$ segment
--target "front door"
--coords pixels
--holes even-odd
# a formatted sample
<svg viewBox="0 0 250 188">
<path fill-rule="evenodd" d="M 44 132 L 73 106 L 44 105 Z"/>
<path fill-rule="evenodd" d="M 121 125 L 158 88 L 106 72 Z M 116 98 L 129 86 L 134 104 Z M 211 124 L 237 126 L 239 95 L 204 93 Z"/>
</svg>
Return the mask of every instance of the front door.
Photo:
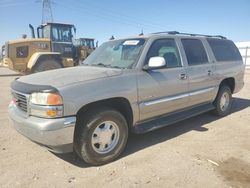
<svg viewBox="0 0 250 188">
<path fill-rule="evenodd" d="M 168 38 L 166 39 L 160 39 L 153 42 L 147 54 L 145 63 L 147 63 L 151 57 L 155 57 L 159 56 L 164 57 L 166 63 L 166 67 L 160 69 L 145 71 L 141 71 L 138 75 L 138 92 L 140 115 L 140 119 L 141 121 L 155 117 L 161 115 L 173 112 L 181 109 L 187 107 L 188 97 L 188 80 L 186 76 L 186 71 L 181 60 L 178 48 L 176 42 L 173 38 Z"/>
</svg>

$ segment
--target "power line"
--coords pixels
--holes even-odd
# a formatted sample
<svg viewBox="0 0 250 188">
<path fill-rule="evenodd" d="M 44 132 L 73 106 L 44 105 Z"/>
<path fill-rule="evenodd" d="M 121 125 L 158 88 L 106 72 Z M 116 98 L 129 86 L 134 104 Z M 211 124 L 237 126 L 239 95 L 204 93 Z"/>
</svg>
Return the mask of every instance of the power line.
<svg viewBox="0 0 250 188">
<path fill-rule="evenodd" d="M 122 12 L 117 12 L 112 9 L 104 7 L 98 6 L 95 2 L 95 6 L 92 2 L 84 2 L 84 6 L 83 3 L 79 0 L 77 1 L 72 1 L 70 5 L 72 5 L 72 7 L 67 6 L 66 8 L 61 2 L 57 1 L 57 4 L 62 7 L 69 9 L 69 8 L 75 10 L 75 13 L 82 14 L 86 17 L 86 15 L 92 15 L 92 16 L 100 18 L 106 21 L 113 22 L 115 22 L 121 25 L 124 25 L 131 26 L 140 30 L 142 29 L 151 31 L 151 32 L 155 31 L 170 30 L 177 30 L 183 32 L 189 32 L 184 30 L 178 27 L 179 28 L 175 27 L 165 26 L 161 24 L 151 22 L 140 17 L 135 17 L 121 13 Z"/>
<path fill-rule="evenodd" d="M 114 15 L 106 14 L 108 13 L 104 12 L 103 13 L 99 11 L 99 12 L 95 10 L 94 12 L 85 6 L 80 5 L 82 4 L 72 5 L 74 7 L 68 6 L 63 6 L 65 5 L 58 2 L 57 1 L 57 5 L 67 9 L 67 10 L 71 9 L 72 10 L 76 13 L 84 15 L 86 17 L 87 14 L 91 15 L 95 17 L 97 17 L 106 21 L 112 22 L 116 22 L 116 23 L 128 26 L 131 26 L 140 30 L 143 28 L 152 29 L 150 30 L 154 29 L 159 30 L 160 27 L 157 28 L 156 26 L 151 26 L 144 23 L 140 23 L 135 21 L 135 20 L 122 19 Z M 72 1 L 71 5 L 73 3 Z M 161 30 L 163 29 L 162 27 Z"/>
<path fill-rule="evenodd" d="M 92 7 L 94 8 L 94 11 L 111 18 L 113 19 L 114 18 L 120 21 L 121 22 L 125 22 L 129 24 L 134 24 L 137 26 L 139 26 L 140 30 L 143 28 L 147 28 L 151 29 L 154 28 L 157 30 L 161 30 L 164 28 L 165 31 L 166 27 L 163 27 L 157 24 L 153 24 L 148 22 L 149 21 L 139 21 L 139 18 L 132 17 L 124 14 L 119 13 L 121 12 L 116 12 L 110 9 L 101 7 L 96 5 L 91 4 L 88 2 L 86 2 L 84 8 L 80 2 L 74 2 L 77 3 L 77 6 L 82 6 L 84 9 L 85 12 L 86 8 L 86 7 L 90 7 L 88 8 L 89 10 L 91 6 Z"/>
<path fill-rule="evenodd" d="M 142 19 L 142 17 L 134 17 L 130 15 L 126 14 L 125 14 L 121 12 L 114 11 L 114 9 L 107 8 L 99 5 L 97 4 L 98 2 L 94 1 L 96 2 L 90 1 L 92 2 L 84 2 L 85 5 L 90 5 L 87 7 L 92 7 L 100 9 L 97 11 L 99 12 L 103 12 L 105 14 L 109 14 L 109 15 L 114 17 L 118 17 L 125 20 L 131 21 L 133 22 L 142 25 L 140 24 L 147 25 L 149 27 L 157 28 L 160 29 L 164 29 L 164 30 L 168 29 L 172 30 L 175 29 L 168 26 L 164 26 L 158 23 L 152 22 L 148 20 Z M 82 1 L 78 0 L 79 5 L 82 3 L 80 2 Z M 100 4 L 100 1 L 99 2 Z"/>
<path fill-rule="evenodd" d="M 88 7 L 95 7 L 99 9 L 98 11 L 100 12 L 104 12 L 104 14 L 108 14 L 112 16 L 113 17 L 124 19 L 141 25 L 147 25 L 145 26 L 151 29 L 162 30 L 166 31 L 167 30 L 177 30 L 181 32 L 185 32 L 189 33 L 193 31 L 191 31 L 183 30 L 180 26 L 180 24 L 178 24 L 174 26 L 164 25 L 160 23 L 155 22 L 148 20 L 146 20 L 143 16 L 137 17 L 132 16 L 127 14 L 123 14 L 125 13 L 120 11 L 119 12 L 114 9 L 103 7 L 103 6 L 99 4 L 104 2 L 100 1 L 87 1 L 89 2 L 84 2 L 84 5 L 91 5 Z M 80 0 L 78 0 L 79 5 L 83 2 Z M 140 28 L 145 28 L 143 27 L 142 27 Z M 86 9 L 86 6 L 85 7 Z"/>
<path fill-rule="evenodd" d="M 77 1 L 72 1 L 69 5 L 65 6 L 63 2 L 57 1 L 56 5 L 58 5 L 64 8 L 74 10 L 75 13 L 82 14 L 85 16 L 88 14 L 92 15 L 92 16 L 100 18 L 106 21 L 112 22 L 116 22 L 116 23 L 133 27 L 138 29 L 139 30 L 143 29 L 152 31 L 154 30 L 158 31 L 159 30 L 179 30 L 183 32 L 186 32 L 179 29 L 167 26 L 163 26 L 163 25 L 146 20 L 140 17 L 135 17 L 128 15 L 126 15 L 120 12 L 117 12 L 112 9 L 104 7 L 102 7 L 99 5 L 88 2 L 84 2 L 84 6 L 79 0 Z M 42 3 L 42 23 L 49 22 L 53 22 L 53 16 L 51 7 L 51 3 L 52 3 L 56 4 L 50 0 L 36 0 L 36 2 Z M 11 0 L 3 0 L 2 1 L 8 3 L 6 4 L 13 3 L 15 2 Z M 1 3 L 0 6 L 1 8 Z"/>
<path fill-rule="evenodd" d="M 2 8 L 15 7 L 25 5 L 30 3 L 28 2 L 21 2 L 7 1 L 2 1 L 4 2 L 0 1 L 0 8 Z"/>
</svg>

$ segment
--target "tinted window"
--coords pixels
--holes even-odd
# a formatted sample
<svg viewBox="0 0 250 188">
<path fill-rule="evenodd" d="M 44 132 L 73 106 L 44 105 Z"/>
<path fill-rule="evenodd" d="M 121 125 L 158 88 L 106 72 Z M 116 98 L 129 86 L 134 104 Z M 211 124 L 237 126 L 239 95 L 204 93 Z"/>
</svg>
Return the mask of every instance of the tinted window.
<svg viewBox="0 0 250 188">
<path fill-rule="evenodd" d="M 212 50 L 217 61 L 229 61 L 242 60 L 242 58 L 239 52 L 239 51 L 233 42 L 228 40 L 214 39 L 207 39 L 208 42 Z"/>
<path fill-rule="evenodd" d="M 28 51 L 29 47 L 27 46 L 20 46 L 22 47 L 17 47 L 16 50 L 16 57 L 19 58 L 26 58 L 28 56 L 29 50 Z"/>
<path fill-rule="evenodd" d="M 192 65 L 203 64 L 208 62 L 208 58 L 205 50 L 203 45 L 201 41 L 197 39 L 183 39 L 181 40 L 184 48 L 187 59 L 189 65 Z"/>
<path fill-rule="evenodd" d="M 52 39 L 53 41 L 62 42 L 71 42 L 71 36 L 72 38 L 71 32 L 71 28 L 69 27 L 65 27 L 61 26 L 63 27 L 52 27 Z"/>
<path fill-rule="evenodd" d="M 175 67 L 179 67 L 181 66 L 181 62 L 179 54 L 178 49 L 174 40 L 175 39 L 162 39 L 155 41 L 150 48 L 150 49 L 147 56 L 147 60 L 148 60 L 152 57 L 156 57 L 159 56 L 164 58 L 166 62 L 166 67 L 171 68 Z"/>
</svg>

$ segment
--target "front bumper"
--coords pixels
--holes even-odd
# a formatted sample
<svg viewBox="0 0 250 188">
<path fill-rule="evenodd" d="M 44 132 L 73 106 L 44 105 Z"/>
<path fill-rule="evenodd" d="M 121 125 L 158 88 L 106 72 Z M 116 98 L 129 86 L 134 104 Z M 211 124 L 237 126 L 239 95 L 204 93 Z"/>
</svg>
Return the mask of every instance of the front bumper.
<svg viewBox="0 0 250 188">
<path fill-rule="evenodd" d="M 73 117 L 66 117 L 53 119 L 37 118 L 39 117 L 28 116 L 14 105 L 10 103 L 9 108 L 9 116 L 12 121 L 13 127 L 20 133 L 34 142 L 38 143 L 40 145 L 44 146 L 51 151 L 57 153 L 64 153 L 73 151 L 73 145 L 74 129 L 76 121 L 76 117 L 72 116 Z"/>
</svg>

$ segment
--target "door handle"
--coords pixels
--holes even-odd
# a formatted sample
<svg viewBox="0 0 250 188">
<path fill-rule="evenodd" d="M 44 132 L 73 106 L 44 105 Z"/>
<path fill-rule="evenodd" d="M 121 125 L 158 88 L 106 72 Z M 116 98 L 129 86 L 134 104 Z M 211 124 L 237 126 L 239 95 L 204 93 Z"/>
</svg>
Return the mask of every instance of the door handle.
<svg viewBox="0 0 250 188">
<path fill-rule="evenodd" d="M 208 70 L 208 74 L 209 76 L 213 73 L 212 72 L 211 70 Z"/>
<path fill-rule="evenodd" d="M 179 77 L 179 79 L 184 80 L 188 79 L 187 78 L 187 74 L 180 74 Z"/>
</svg>

